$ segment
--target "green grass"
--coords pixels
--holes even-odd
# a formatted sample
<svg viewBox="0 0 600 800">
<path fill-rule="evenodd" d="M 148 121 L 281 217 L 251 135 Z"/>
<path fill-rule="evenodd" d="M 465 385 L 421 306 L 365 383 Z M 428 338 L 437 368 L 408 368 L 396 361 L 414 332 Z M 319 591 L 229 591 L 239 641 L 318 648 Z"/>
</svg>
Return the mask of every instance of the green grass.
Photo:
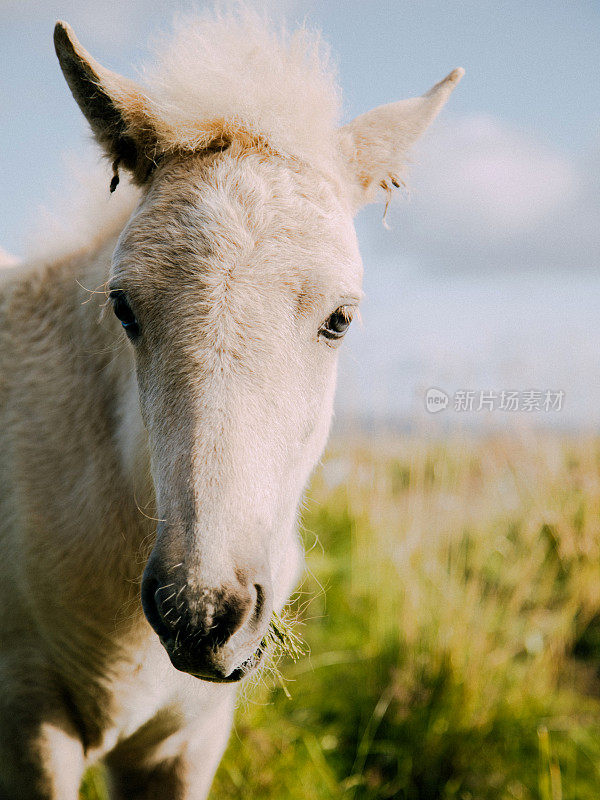
<svg viewBox="0 0 600 800">
<path fill-rule="evenodd" d="M 270 678 L 243 693 L 231 742 L 216 778 L 210 800 L 306 800 L 403 798 L 407 800 L 598 800 L 600 788 L 600 440 L 547 438 L 427 441 L 415 439 L 336 443 L 314 481 L 303 516 L 308 573 L 295 604 L 302 620 L 298 629 L 311 653 L 300 660 L 280 663 L 281 683 Z M 90 788 L 85 800 L 97 797 Z"/>
</svg>

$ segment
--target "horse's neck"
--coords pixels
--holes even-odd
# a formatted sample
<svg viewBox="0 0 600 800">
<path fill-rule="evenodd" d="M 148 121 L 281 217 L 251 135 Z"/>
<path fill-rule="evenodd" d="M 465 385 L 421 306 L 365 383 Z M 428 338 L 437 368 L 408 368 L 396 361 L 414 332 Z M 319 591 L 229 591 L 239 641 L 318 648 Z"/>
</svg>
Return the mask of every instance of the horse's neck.
<svg viewBox="0 0 600 800">
<path fill-rule="evenodd" d="M 138 583 L 156 527 L 145 432 L 141 423 L 132 349 L 106 303 L 105 287 L 115 238 L 108 235 L 88 249 L 50 263 L 20 265 L 0 288 L 0 536 L 3 559 L 24 569 L 14 588 L 29 587 L 39 600 L 39 620 L 62 617 L 61 630 L 69 631 L 76 620 L 90 614 L 89 625 L 112 637 L 117 621 L 126 641 L 133 624 L 143 629 Z"/>
</svg>

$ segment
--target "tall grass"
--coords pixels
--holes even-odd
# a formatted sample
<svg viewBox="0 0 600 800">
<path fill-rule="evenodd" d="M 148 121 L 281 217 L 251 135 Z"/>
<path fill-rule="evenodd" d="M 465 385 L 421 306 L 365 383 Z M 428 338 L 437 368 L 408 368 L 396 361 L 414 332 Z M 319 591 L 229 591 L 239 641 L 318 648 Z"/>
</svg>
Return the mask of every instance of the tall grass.
<svg viewBox="0 0 600 800">
<path fill-rule="evenodd" d="M 286 670 L 291 701 L 278 689 L 259 691 L 240 710 L 236 731 L 214 788 L 212 798 L 460 798 L 597 800 L 600 795 L 600 634 L 600 442 L 548 437 L 538 438 L 433 441 L 384 439 L 375 443 L 341 442 L 333 446 L 313 485 L 304 519 L 309 573 L 300 603 L 306 601 L 304 634 L 313 655 Z"/>
<path fill-rule="evenodd" d="M 211 800 L 371 800 L 382 798 L 413 800 L 599 800 L 600 790 L 600 440 L 545 437 L 427 440 L 422 438 L 335 442 L 313 483 L 303 518 L 308 574 L 296 602 L 310 655 L 299 662 L 280 665 L 285 686 L 265 684 L 245 691 L 231 742 L 213 788 Z"/>
</svg>

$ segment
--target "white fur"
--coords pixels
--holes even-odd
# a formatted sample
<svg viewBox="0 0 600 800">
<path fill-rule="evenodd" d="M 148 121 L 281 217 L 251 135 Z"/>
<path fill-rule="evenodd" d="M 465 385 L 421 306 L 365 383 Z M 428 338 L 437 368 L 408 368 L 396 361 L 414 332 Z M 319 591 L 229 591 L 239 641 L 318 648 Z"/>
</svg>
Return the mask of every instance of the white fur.
<svg viewBox="0 0 600 800">
<path fill-rule="evenodd" d="M 164 126 L 161 134 L 173 150 L 196 150 L 206 145 L 212 136 L 211 121 L 222 119 L 230 130 L 238 128 L 267 141 L 275 151 L 311 162 L 329 166 L 335 158 L 336 134 L 340 116 L 341 97 L 328 49 L 317 33 L 304 28 L 290 34 L 270 26 L 255 12 L 247 10 L 241 16 L 206 11 L 200 19 L 185 17 L 179 21 L 173 35 L 159 41 L 155 47 L 155 63 L 143 70 L 151 109 Z"/>
<path fill-rule="evenodd" d="M 429 123 L 460 76 L 455 72 L 423 99 L 375 111 L 337 130 L 338 92 L 322 47 L 307 32 L 280 36 L 253 15 L 186 22 L 160 51 L 145 90 L 96 64 L 65 25 L 57 25 L 55 43 L 65 76 L 105 151 L 131 171 L 139 187 L 105 206 L 80 248 L 5 271 L 0 293 L 0 604 L 0 796 L 18 800 L 74 800 L 83 766 L 103 758 L 109 767 L 114 800 L 200 800 L 205 797 L 227 739 L 235 697 L 233 686 L 207 683 L 175 668 L 141 612 L 139 593 L 144 564 L 161 571 L 161 591 L 180 583 L 185 599 L 176 611 L 213 622 L 218 599 L 234 584 L 264 593 L 226 641 L 210 646 L 224 678 L 241 672 L 267 630 L 272 609 L 281 609 L 292 590 L 301 563 L 295 522 L 303 489 L 325 445 L 333 407 L 338 348 L 322 332 L 323 324 L 340 306 L 349 311 L 360 301 L 362 269 L 351 213 L 398 172 L 406 148 Z M 106 303 L 106 288 L 125 291 L 142 329 L 135 345 L 128 342 Z"/>
</svg>

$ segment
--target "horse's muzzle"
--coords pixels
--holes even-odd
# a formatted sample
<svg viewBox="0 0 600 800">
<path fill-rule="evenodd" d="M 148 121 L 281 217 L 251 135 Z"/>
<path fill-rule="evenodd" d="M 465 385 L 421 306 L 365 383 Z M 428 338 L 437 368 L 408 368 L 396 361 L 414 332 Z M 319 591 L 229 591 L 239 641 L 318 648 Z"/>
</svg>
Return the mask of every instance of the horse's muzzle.
<svg viewBox="0 0 600 800">
<path fill-rule="evenodd" d="M 141 593 L 143 610 L 148 621 L 159 637 L 169 656 L 174 667 L 204 680 L 216 682 L 237 682 L 257 667 L 261 659 L 261 642 L 267 630 L 272 611 L 270 585 L 268 581 L 242 584 L 239 580 L 217 588 L 191 588 L 186 581 L 169 579 L 162 579 L 159 572 L 153 567 L 151 559 L 144 573 Z"/>
</svg>

